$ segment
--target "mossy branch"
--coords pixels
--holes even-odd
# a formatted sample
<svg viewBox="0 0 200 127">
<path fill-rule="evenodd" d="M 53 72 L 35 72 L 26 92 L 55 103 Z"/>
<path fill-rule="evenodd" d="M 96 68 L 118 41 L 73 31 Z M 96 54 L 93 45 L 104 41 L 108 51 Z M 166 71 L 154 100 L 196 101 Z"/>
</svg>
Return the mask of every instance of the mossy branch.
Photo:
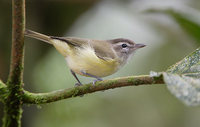
<svg viewBox="0 0 200 127">
<path fill-rule="evenodd" d="M 8 89 L 7 97 L 4 102 L 4 110 L 3 127 L 21 127 L 22 106 L 22 100 L 21 96 L 23 92 L 22 91 L 23 78 L 24 58 L 24 40 L 25 20 L 25 0 L 12 0 L 12 53 L 11 58 L 10 71 L 8 80 L 6 84 Z"/>
<path fill-rule="evenodd" d="M 147 85 L 154 84 L 161 84 L 165 83 L 163 81 L 162 75 L 159 77 L 151 77 L 147 75 L 143 76 L 136 76 L 122 77 L 114 79 L 106 80 L 98 82 L 94 85 L 90 83 L 82 86 L 65 89 L 51 92 L 47 93 L 31 93 L 27 91 L 24 91 L 24 95 L 22 96 L 23 100 L 24 103 L 31 104 L 41 104 L 53 102 L 60 100 L 69 98 L 83 95 L 89 93 L 97 92 L 98 91 L 102 91 L 115 88 L 129 86 Z"/>
<path fill-rule="evenodd" d="M 8 92 L 6 85 L 0 80 L 0 101 L 4 101 L 6 98 L 6 96 Z"/>
</svg>

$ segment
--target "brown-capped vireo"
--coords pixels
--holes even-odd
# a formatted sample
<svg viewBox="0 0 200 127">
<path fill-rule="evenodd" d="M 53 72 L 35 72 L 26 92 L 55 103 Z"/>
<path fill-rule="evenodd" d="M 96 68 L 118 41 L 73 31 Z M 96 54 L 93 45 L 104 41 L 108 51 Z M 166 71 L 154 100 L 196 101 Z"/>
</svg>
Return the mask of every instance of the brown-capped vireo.
<svg viewBox="0 0 200 127">
<path fill-rule="evenodd" d="M 29 30 L 25 30 L 25 36 L 35 38 L 53 45 L 58 51 L 60 53 L 64 56 L 73 76 L 75 77 L 78 82 L 79 86 L 81 83 L 77 77 L 76 74 L 96 78 L 93 83 L 94 85 L 96 81 L 102 81 L 101 77 L 104 77 L 110 75 L 114 73 L 118 70 L 126 63 L 129 58 L 136 50 L 145 46 L 144 44 L 136 44 L 132 41 L 128 39 L 120 38 L 109 40 L 99 40 L 87 39 L 72 37 L 61 37 L 49 36 Z"/>
</svg>

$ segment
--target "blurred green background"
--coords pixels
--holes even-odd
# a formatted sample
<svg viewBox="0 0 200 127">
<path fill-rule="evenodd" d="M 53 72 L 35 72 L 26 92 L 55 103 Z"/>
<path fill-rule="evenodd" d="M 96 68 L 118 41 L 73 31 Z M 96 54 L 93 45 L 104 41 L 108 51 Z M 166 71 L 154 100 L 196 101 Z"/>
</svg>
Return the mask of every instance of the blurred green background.
<svg viewBox="0 0 200 127">
<path fill-rule="evenodd" d="M 97 39 L 109 39 L 121 37 L 132 39 L 137 43 L 143 43 L 149 46 L 138 51 L 128 64 L 115 74 L 104 79 L 106 79 L 123 76 L 147 74 L 151 71 L 164 71 L 171 65 L 180 60 L 186 55 L 196 49 L 200 44 L 200 0 L 99 0 L 26 0 L 26 25 L 29 29 L 50 35 L 59 36 L 72 36 Z M 49 104 L 33 106 L 29 105 L 24 106 L 24 109 L 22 121 L 23 127 L 114 127 L 167 127 L 171 126 L 180 127 L 196 127 L 200 126 L 200 107 L 187 107 L 170 94 L 165 85 L 154 85 L 152 86 L 145 86 L 129 87 L 98 92 L 81 97 L 73 98 Z M 25 76 L 24 74 L 25 89 L 34 92 L 45 92 L 72 87 L 76 81 L 70 73 L 63 58 L 51 45 L 29 38 L 25 38 Z M 11 43 L 11 1 L 5 0 L 0 0 L 0 7 L 0 76 L 2 80 L 6 81 L 9 70 L 10 53 Z M 79 76 L 82 82 L 87 84 L 92 79 Z M 0 118 L 2 118 L 3 112 L 3 107 L 0 103 Z"/>
</svg>

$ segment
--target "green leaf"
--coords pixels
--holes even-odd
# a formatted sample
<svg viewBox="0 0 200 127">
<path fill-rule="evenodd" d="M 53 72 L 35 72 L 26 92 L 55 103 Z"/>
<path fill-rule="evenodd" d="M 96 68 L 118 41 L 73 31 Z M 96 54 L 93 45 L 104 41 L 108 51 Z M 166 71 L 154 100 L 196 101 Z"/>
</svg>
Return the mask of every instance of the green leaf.
<svg viewBox="0 0 200 127">
<path fill-rule="evenodd" d="M 169 73 L 172 73 L 188 76 L 195 78 L 200 78 L 200 48 L 197 49 L 192 53 L 185 57 L 185 58 L 174 65 L 173 65 L 167 69 L 168 74 Z"/>
<path fill-rule="evenodd" d="M 200 105 L 200 63 L 200 48 L 199 48 L 194 51 L 194 52 L 187 56 L 185 58 L 169 68 L 166 72 L 163 73 L 164 81 L 167 85 L 167 86 L 171 93 L 186 104 L 189 105 Z"/>
<path fill-rule="evenodd" d="M 151 9 L 146 12 L 157 13 L 163 13 L 168 15 L 172 17 L 181 27 L 187 34 L 195 39 L 198 44 L 200 44 L 200 24 L 197 23 L 200 21 L 195 20 L 194 21 L 195 17 L 191 18 L 190 19 L 191 15 L 185 14 L 182 12 L 175 11 L 171 9 L 164 10 L 152 9 Z"/>
<path fill-rule="evenodd" d="M 184 31 L 188 33 L 187 34 L 194 38 L 194 40 L 195 38 L 197 42 L 200 43 L 200 25 L 198 24 L 194 21 L 191 20 L 193 19 L 189 19 L 186 15 L 184 15 L 178 12 L 176 12 L 172 10 L 168 10 L 167 13 L 169 15 L 181 26 L 181 29 L 182 27 Z"/>
<path fill-rule="evenodd" d="M 187 105 L 191 106 L 200 105 L 200 80 L 195 78 L 190 77 L 182 75 L 182 76 L 176 74 L 164 73 L 163 74 L 165 83 L 166 83 L 168 88 L 173 95 L 174 95 L 183 102 Z"/>
</svg>

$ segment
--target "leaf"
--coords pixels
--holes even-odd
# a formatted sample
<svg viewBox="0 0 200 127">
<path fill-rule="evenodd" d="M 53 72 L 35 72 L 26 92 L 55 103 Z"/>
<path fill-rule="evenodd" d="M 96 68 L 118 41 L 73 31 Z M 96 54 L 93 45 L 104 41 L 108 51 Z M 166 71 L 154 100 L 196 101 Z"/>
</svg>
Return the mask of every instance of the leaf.
<svg viewBox="0 0 200 127">
<path fill-rule="evenodd" d="M 185 14 L 182 12 L 175 11 L 171 9 L 162 10 L 154 9 L 150 9 L 146 12 L 157 13 L 163 13 L 168 15 L 172 17 L 181 27 L 186 33 L 195 39 L 198 44 L 200 44 L 200 24 L 197 23 L 200 22 L 195 19 L 195 20 L 193 19 L 196 17 L 190 18 L 188 18 L 192 16 L 191 15 Z"/>
<path fill-rule="evenodd" d="M 183 75 L 189 76 L 195 78 L 200 78 L 200 48 L 199 48 L 194 51 L 194 52 L 187 56 L 185 58 L 174 65 L 173 65 L 167 69 L 168 74 L 169 73 L 173 73 Z"/>
<path fill-rule="evenodd" d="M 174 95 L 183 102 L 187 105 L 191 106 L 200 105 L 200 80 L 198 79 L 197 79 L 182 75 L 182 76 L 176 74 L 164 73 L 163 74 L 165 83 L 166 83 L 168 88 L 173 95 Z"/>
<path fill-rule="evenodd" d="M 168 10 L 166 14 L 170 15 L 183 29 L 184 31 L 188 33 L 188 35 L 189 35 L 195 39 L 196 39 L 197 42 L 200 43 L 200 25 L 196 23 L 194 23 L 196 22 L 191 20 L 193 19 L 190 19 L 184 15 L 179 12 L 176 12 L 172 10 Z"/>
<path fill-rule="evenodd" d="M 167 85 L 167 86 L 171 93 L 186 104 L 189 105 L 200 105 L 200 63 L 200 48 L 199 48 L 194 51 L 194 52 L 187 56 L 185 58 L 169 68 L 166 72 L 163 73 L 164 81 Z"/>
</svg>

